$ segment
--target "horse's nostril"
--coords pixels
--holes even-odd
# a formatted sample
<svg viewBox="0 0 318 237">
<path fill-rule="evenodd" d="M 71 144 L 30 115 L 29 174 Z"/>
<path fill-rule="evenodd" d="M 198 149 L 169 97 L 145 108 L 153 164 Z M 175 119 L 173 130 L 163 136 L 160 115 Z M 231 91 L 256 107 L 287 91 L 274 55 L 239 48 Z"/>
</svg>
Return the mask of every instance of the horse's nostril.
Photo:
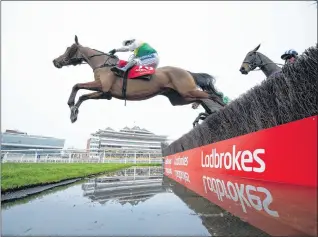
<svg viewBox="0 0 318 237">
<path fill-rule="evenodd" d="M 60 68 L 61 68 L 60 62 L 59 64 L 56 60 L 53 60 L 53 63 L 55 67 Z"/>
<path fill-rule="evenodd" d="M 248 73 L 243 66 L 242 66 L 239 71 L 243 74 L 247 74 Z"/>
</svg>

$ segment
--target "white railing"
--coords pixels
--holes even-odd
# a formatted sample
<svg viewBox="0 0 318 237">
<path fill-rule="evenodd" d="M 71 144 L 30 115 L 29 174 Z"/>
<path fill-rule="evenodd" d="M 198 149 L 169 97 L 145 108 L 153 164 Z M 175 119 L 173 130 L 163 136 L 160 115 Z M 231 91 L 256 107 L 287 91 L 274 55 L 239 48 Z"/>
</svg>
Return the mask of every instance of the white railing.
<svg viewBox="0 0 318 237">
<path fill-rule="evenodd" d="M 66 149 L 52 149 L 48 150 L 14 150 L 16 151 L 8 150 L 1 150 L 1 162 L 4 163 L 10 162 L 19 163 L 126 163 L 133 163 L 135 164 L 140 163 L 149 163 L 147 164 L 156 163 L 162 163 L 162 156 L 161 152 L 157 151 L 138 151 L 117 149 L 97 150 L 90 151 L 86 150 Z"/>
</svg>

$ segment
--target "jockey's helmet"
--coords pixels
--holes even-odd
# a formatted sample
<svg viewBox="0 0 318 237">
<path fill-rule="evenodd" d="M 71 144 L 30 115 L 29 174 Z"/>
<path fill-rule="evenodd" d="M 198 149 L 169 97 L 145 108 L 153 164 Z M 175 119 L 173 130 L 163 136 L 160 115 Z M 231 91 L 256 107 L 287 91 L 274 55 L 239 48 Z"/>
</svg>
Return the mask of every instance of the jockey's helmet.
<svg viewBox="0 0 318 237">
<path fill-rule="evenodd" d="M 291 57 L 295 57 L 299 54 L 298 53 L 296 50 L 292 49 L 286 51 L 285 52 L 281 57 L 281 59 L 285 60 L 291 58 Z"/>
<path fill-rule="evenodd" d="M 131 38 L 127 39 L 122 42 L 123 46 L 127 46 L 133 43 L 135 40 L 134 38 Z"/>
</svg>

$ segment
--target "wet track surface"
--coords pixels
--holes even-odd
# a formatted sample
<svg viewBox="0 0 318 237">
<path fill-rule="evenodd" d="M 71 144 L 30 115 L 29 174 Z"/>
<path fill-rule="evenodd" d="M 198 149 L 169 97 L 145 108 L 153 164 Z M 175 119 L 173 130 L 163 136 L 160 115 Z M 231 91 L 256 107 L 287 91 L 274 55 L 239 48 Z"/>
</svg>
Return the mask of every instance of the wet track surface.
<svg viewBox="0 0 318 237">
<path fill-rule="evenodd" d="M 177 183 L 163 176 L 162 167 L 140 167 L 128 169 L 66 186 L 57 188 L 13 202 L 2 203 L 2 236 L 111 236 L 192 236 L 202 236 L 225 235 L 237 236 L 248 235 L 267 236 L 264 232 L 246 223 Z"/>
</svg>

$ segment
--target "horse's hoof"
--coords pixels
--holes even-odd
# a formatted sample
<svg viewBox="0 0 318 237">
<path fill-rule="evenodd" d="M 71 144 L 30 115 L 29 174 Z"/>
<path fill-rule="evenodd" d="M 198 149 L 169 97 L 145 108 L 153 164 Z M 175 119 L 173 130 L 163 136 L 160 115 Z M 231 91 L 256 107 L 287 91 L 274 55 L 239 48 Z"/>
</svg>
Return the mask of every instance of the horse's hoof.
<svg viewBox="0 0 318 237">
<path fill-rule="evenodd" d="M 72 106 L 71 109 L 71 114 L 70 118 L 72 123 L 74 123 L 77 119 L 78 112 L 78 108 L 74 106 Z"/>
</svg>

